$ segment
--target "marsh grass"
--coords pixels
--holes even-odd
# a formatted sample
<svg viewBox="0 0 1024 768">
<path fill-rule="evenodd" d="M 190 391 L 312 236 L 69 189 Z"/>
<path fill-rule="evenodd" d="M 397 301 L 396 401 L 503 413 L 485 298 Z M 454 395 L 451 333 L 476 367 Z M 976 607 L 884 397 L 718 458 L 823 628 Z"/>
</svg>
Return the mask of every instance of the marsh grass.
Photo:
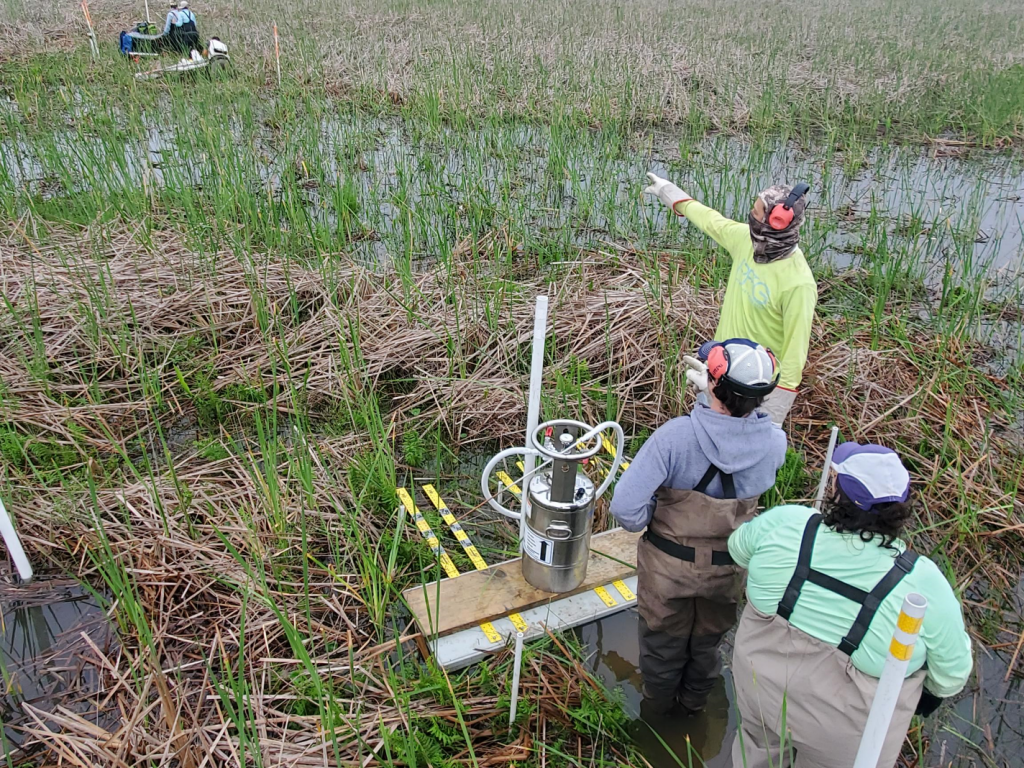
<svg viewBox="0 0 1024 768">
<path fill-rule="evenodd" d="M 718 292 L 702 285 L 701 270 L 624 251 L 585 253 L 566 280 L 564 265 L 554 264 L 519 285 L 498 311 L 480 311 L 493 297 L 494 279 L 473 248 L 411 272 L 356 264 L 336 256 L 327 274 L 293 260 L 190 251 L 164 226 L 160 244 L 139 237 L 128 223 L 97 224 L 79 231 L 31 218 L 8 242 L 4 266 L 10 306 L 36 314 L 35 328 L 9 314 L 3 350 L 4 416 L 13 429 L 55 436 L 105 460 L 103 474 L 67 474 L 61 484 L 43 483 L 24 463 L 4 465 L 10 500 L 37 558 L 105 585 L 126 646 L 114 696 L 125 712 L 160 700 L 160 715 L 140 720 L 148 739 L 130 748 L 139 757 L 153 741 L 181 757 L 200 746 L 227 761 L 296 759 L 329 750 L 330 760 L 363 759 L 378 745 L 395 760 L 503 754 L 537 759 L 526 744 L 485 735 L 503 711 L 499 701 L 476 690 L 480 670 L 449 678 L 460 703 L 422 698 L 413 630 L 394 622 L 402 588 L 437 578 L 438 568 L 394 509 L 398 451 L 408 430 L 471 453 L 480 436 L 506 443 L 520 441 L 532 294 L 549 289 L 553 300 L 548 408 L 594 421 L 610 413 L 638 433 L 686 408 L 685 389 L 667 380 L 681 345 L 712 333 Z M 871 275 L 861 271 L 822 281 L 822 316 L 805 390 L 791 424 L 792 447 L 779 498 L 808 497 L 828 435 L 823 413 L 850 438 L 890 443 L 908 460 L 925 504 L 915 545 L 937 558 L 957 583 L 984 590 L 968 611 L 977 622 L 1003 606 L 1004 589 L 1020 571 L 1020 454 L 1001 435 L 1019 401 L 1007 381 L 977 372 L 967 361 L 974 346 L 909 311 L 916 291 L 891 295 L 878 334 L 874 303 L 847 304 Z M 599 751 L 619 709 L 604 693 L 576 691 L 575 709 L 531 710 L 521 728 L 557 731 L 567 743 Z M 207 386 L 219 394 L 241 385 L 263 392 L 262 403 L 236 399 L 198 432 L 220 447 L 214 454 L 167 439 L 173 424 L 202 412 L 182 365 L 211 371 Z M 57 751 L 74 742 L 101 764 L 114 758 L 92 733 L 68 724 L 42 742 Z M 440 712 L 453 729 L 422 737 L 404 723 Z M 97 274 L 116 287 L 100 316 L 88 301 Z M 590 685 L 559 662 L 543 673 L 548 685 Z M 38 337 L 47 353 L 45 377 L 20 353 Z M 189 355 L 174 357 L 151 350 L 171 350 L 187 339 Z M 157 432 L 157 450 L 139 450 L 140 439 Z M 203 689 L 215 696 L 181 708 Z M 345 430 L 338 429 L 338 403 L 343 404 Z M 673 338 L 664 328 L 689 329 Z"/>
<path fill-rule="evenodd" d="M 514 5 L 464 1 L 441 6 L 419 0 L 357 1 L 340 8 L 323 2 L 279 3 L 230 1 L 198 9 L 202 35 L 218 35 L 230 45 L 234 71 L 263 86 L 275 83 L 271 19 L 275 19 L 282 36 L 284 87 L 322 88 L 373 111 L 399 112 L 428 128 L 495 117 L 552 122 L 560 118 L 589 125 L 674 125 L 696 136 L 711 130 L 742 130 L 797 138 L 820 137 L 831 143 L 952 134 L 992 144 L 1020 139 L 1024 128 L 1024 62 L 1024 21 L 1018 2 L 999 0 L 971 9 L 947 0 L 871 0 L 854 6 L 835 0 L 780 6 L 769 15 L 740 0 L 689 0 L 669 6 L 648 0 L 625 7 L 607 0 L 531 1 Z M 71 5 L 57 9 L 40 0 L 26 0 L 0 8 L 0 20 L 18 32 L 3 39 L 5 57 L 23 58 L 47 49 L 55 59 L 70 51 L 77 71 L 96 70 L 89 58 L 79 9 Z M 94 0 L 90 7 L 105 56 L 114 56 L 117 33 L 142 16 L 141 8 L 124 0 Z M 45 68 L 28 64 L 23 76 L 54 81 Z"/>
<path fill-rule="evenodd" d="M 852 40 L 830 1 L 766 20 L 746 6 L 618 7 L 606 3 L 424 6 L 416 1 L 335 9 L 309 2 L 279 10 L 287 55 L 282 87 L 272 85 L 264 4 L 204 10 L 203 31 L 223 31 L 238 65 L 232 78 L 135 84 L 130 65 L 93 65 L 85 48 L 55 34 L 79 24 L 67 9 L 45 11 L 50 50 L 24 48 L 45 22 L 34 1 L 0 9 L 25 34 L 1 39 L 4 104 L 0 105 L 0 446 L 4 497 L 43 573 L 75 573 L 105 595 L 123 640 L 118 655 L 99 655 L 112 731 L 66 716 L 28 732 L 44 763 L 198 765 L 204 755 L 226 765 L 569 763 L 640 764 L 627 748 L 621 707 L 578 663 L 583 650 L 561 635 L 528 647 L 520 718 L 507 730 L 509 650 L 461 674 L 446 675 L 418 657 L 423 638 L 405 620 L 401 590 L 439 578 L 439 566 L 396 505 L 395 486 L 433 480 L 489 558 L 507 555 L 511 533 L 479 512 L 478 491 L 459 492 L 481 454 L 522 441 L 534 295 L 551 295 L 544 415 L 623 422 L 635 453 L 652 429 L 690 406 L 678 356 L 712 335 L 730 264 L 707 240 L 638 195 L 646 170 L 662 171 L 727 214 L 742 218 L 756 191 L 781 177 L 812 180 L 816 195 L 804 238 L 821 290 L 810 368 L 790 424 L 791 452 L 768 503 L 809 497 L 832 423 L 849 439 L 881 441 L 901 451 L 923 503 L 914 545 L 934 557 L 964 594 L 974 631 L 995 646 L 1010 642 L 1004 614 L 1021 570 L 1021 397 L 1019 248 L 1024 235 L 1012 195 L 1024 185 L 1020 157 L 934 141 L 927 150 L 876 144 L 952 131 L 966 141 L 1003 145 L 1021 138 L 1018 88 L 1019 8 L 999 1 L 979 15 L 937 0 L 847 10 L 863 34 Z M 127 4 L 93 3 L 101 37 L 127 25 Z M 708 131 L 746 131 L 753 142 Z M 447 529 L 423 503 L 435 533 Z"/>
</svg>

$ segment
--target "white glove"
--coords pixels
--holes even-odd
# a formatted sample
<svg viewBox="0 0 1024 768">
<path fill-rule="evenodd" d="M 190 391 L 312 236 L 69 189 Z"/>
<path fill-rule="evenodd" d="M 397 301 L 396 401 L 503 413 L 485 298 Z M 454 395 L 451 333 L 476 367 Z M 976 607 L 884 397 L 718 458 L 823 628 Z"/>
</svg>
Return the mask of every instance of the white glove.
<svg viewBox="0 0 1024 768">
<path fill-rule="evenodd" d="M 646 173 L 651 185 L 644 189 L 644 194 L 655 196 L 672 211 L 676 212 L 675 206 L 681 202 L 692 200 L 692 197 L 687 194 L 674 184 L 666 179 L 661 178 L 652 173 Z"/>
<path fill-rule="evenodd" d="M 708 374 L 706 364 L 695 358 L 685 354 L 682 359 L 688 368 L 685 375 L 688 382 L 700 392 L 706 391 L 708 387 Z"/>
</svg>

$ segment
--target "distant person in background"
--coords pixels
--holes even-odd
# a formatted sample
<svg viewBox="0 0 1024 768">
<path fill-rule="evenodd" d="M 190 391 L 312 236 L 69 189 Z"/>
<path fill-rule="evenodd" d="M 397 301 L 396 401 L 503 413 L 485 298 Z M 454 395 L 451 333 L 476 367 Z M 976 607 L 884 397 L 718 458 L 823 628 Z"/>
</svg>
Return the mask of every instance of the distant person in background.
<svg viewBox="0 0 1024 768">
<path fill-rule="evenodd" d="M 720 672 L 719 643 L 736 621 L 737 603 L 743 591 L 743 570 L 734 565 L 727 551 L 728 536 L 755 513 L 760 494 L 772 487 L 786 454 L 786 437 L 758 407 L 778 381 L 775 360 L 765 348 L 746 339 L 730 339 L 711 348 L 705 383 L 709 402 L 697 402 L 690 414 L 670 420 L 651 434 L 618 482 L 609 508 L 612 514 L 627 531 L 647 530 L 638 544 L 638 605 L 644 718 L 695 714 L 704 708 Z"/>
<path fill-rule="evenodd" d="M 193 50 L 201 50 L 201 44 L 196 22 L 196 17 L 190 9 L 188 0 L 171 0 L 171 9 L 168 13 L 162 35 L 163 47 L 167 49 L 181 52 L 186 54 Z"/>
<path fill-rule="evenodd" d="M 759 194 L 745 223 L 732 220 L 694 200 L 670 181 L 648 173 L 651 183 L 643 193 L 655 196 L 677 215 L 683 216 L 729 252 L 732 258 L 732 265 L 715 339 L 748 338 L 774 351 L 782 368 L 779 385 L 761 406 L 778 426 L 782 425 L 795 400 L 807 358 L 817 293 L 816 281 L 799 246 L 799 228 L 804 220 L 807 185 L 769 187 Z"/>
<path fill-rule="evenodd" d="M 944 574 L 932 561 L 908 550 L 900 537 L 911 518 L 909 475 L 895 452 L 878 445 L 847 442 L 836 448 L 832 465 L 836 472 L 834 494 L 821 514 L 805 505 L 778 506 L 739 527 L 729 538 L 728 549 L 736 563 L 748 568 L 747 602 L 736 634 L 732 665 L 740 727 L 733 745 L 733 768 L 786 768 L 794 751 L 796 768 L 850 768 L 855 758 L 904 599 L 912 592 L 927 598 L 928 605 L 877 766 L 888 768 L 895 764 L 913 715 L 929 716 L 944 699 L 961 692 L 973 667 L 971 645 L 964 627 L 961 606 Z"/>
</svg>

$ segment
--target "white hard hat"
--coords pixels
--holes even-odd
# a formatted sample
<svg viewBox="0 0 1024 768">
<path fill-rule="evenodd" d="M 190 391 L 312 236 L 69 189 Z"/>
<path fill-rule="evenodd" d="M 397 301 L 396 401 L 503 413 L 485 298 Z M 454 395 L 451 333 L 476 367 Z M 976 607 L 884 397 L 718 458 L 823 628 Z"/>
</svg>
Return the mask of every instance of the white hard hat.
<svg viewBox="0 0 1024 768">
<path fill-rule="evenodd" d="M 779 379 L 779 372 L 776 359 L 770 350 L 748 339 L 736 338 L 721 342 L 713 342 L 702 346 L 702 351 L 706 356 L 709 375 L 718 380 L 725 381 L 731 390 L 740 395 L 748 397 L 765 397 L 777 386 Z"/>
<path fill-rule="evenodd" d="M 188 0 L 179 0 L 177 5 L 178 9 L 186 9 L 190 6 Z"/>
</svg>

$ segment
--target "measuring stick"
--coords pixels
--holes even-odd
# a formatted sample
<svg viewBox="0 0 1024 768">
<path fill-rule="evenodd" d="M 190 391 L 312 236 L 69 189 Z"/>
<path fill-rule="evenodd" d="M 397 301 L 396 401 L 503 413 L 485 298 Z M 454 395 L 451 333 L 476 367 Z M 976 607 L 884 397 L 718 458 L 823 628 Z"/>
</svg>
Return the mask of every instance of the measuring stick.
<svg viewBox="0 0 1024 768">
<path fill-rule="evenodd" d="M 461 574 L 442 546 L 408 493 L 404 488 L 396 488 L 396 493 L 405 509 L 413 518 L 419 531 L 433 551 L 439 558 L 446 573 L 451 578 L 456 578 Z M 478 625 L 490 643 L 494 644 L 501 642 L 501 636 L 489 621 Z M 525 632 L 528 626 L 527 622 L 517 613 L 511 613 L 508 618 L 518 632 Z M 454 521 L 450 511 L 431 485 L 430 487 L 437 499 Z M 477 552 L 480 566 L 474 560 L 474 566 L 479 570 L 486 570 L 486 564 Z M 433 496 L 430 501 L 434 502 Z"/>
<path fill-rule="evenodd" d="M 400 501 L 414 521 L 419 532 L 440 562 L 443 569 L 449 578 L 454 578 L 458 576 L 459 572 L 425 519 L 404 488 L 395 488 Z"/>
<path fill-rule="evenodd" d="M 487 566 L 479 552 L 444 501 L 439 495 L 432 484 L 423 485 L 423 490 L 466 553 L 476 570 L 486 570 Z"/>
</svg>

